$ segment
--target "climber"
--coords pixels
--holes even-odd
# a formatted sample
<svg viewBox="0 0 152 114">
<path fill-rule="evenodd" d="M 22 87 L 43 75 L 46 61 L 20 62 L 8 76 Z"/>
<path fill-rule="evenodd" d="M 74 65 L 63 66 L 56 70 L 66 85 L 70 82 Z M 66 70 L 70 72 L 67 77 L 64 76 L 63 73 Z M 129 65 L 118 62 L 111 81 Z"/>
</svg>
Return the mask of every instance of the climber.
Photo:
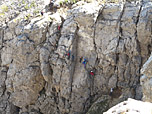
<svg viewBox="0 0 152 114">
<path fill-rule="evenodd" d="M 80 62 L 81 64 L 83 57 L 80 57 L 79 63 Z"/>
<path fill-rule="evenodd" d="M 44 13 L 42 10 L 41 13 L 42 17 Z"/>
<path fill-rule="evenodd" d="M 72 55 L 72 61 L 74 61 L 74 55 Z"/>
<path fill-rule="evenodd" d="M 51 11 L 53 10 L 54 2 L 55 1 L 50 0 L 50 2 L 49 6 Z"/>
<path fill-rule="evenodd" d="M 60 32 L 61 27 L 59 24 L 58 29 Z"/>
<path fill-rule="evenodd" d="M 81 63 L 84 64 L 84 69 L 86 67 L 87 61 L 85 58 L 84 61 Z"/>
<path fill-rule="evenodd" d="M 67 57 L 68 61 L 70 59 L 70 55 L 71 51 L 70 50 L 67 54 L 68 58 Z"/>
<path fill-rule="evenodd" d="M 93 76 L 94 76 L 94 72 L 92 71 L 90 71 L 90 75 Z"/>
<path fill-rule="evenodd" d="M 113 88 L 111 88 L 110 91 L 110 96 L 112 96 L 113 90 Z"/>
</svg>

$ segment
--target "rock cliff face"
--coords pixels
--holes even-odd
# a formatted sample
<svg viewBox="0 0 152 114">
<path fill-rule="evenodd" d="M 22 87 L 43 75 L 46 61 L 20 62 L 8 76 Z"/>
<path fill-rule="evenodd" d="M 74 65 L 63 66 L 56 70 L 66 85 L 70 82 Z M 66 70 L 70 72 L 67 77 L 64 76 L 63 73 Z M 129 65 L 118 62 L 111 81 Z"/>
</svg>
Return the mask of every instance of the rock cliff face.
<svg viewBox="0 0 152 114">
<path fill-rule="evenodd" d="M 132 2 L 118 3 L 100 4 L 97 2 L 90 3 L 80 2 L 72 6 L 67 15 L 66 16 L 62 13 L 46 13 L 42 16 L 27 20 L 18 16 L 8 22 L 0 28 L 0 56 L 1 60 L 0 73 L 0 114 L 16 114 L 18 113 L 23 114 L 79 114 L 84 113 L 93 114 L 91 105 L 100 104 L 102 111 L 95 113 L 98 114 L 102 113 L 110 107 L 128 98 L 129 97 L 137 99 L 141 99 L 142 97 L 141 87 L 139 82 L 141 66 L 148 58 L 152 49 L 151 50 L 152 14 L 152 3 L 147 1 L 142 1 L 140 2 Z M 93 77 L 89 71 L 93 71 L 95 75 Z M 82 64 L 86 58 L 86 65 Z M 110 89 L 113 88 L 113 91 L 110 95 Z M 80 63 L 80 57 L 83 57 L 82 61 Z"/>
<path fill-rule="evenodd" d="M 152 91 L 151 93 L 152 87 L 152 69 L 151 71 L 152 63 L 151 65 L 152 60 L 152 56 L 151 55 L 145 64 L 144 64 L 142 69 L 141 70 L 141 74 L 142 72 L 143 76 L 141 76 L 140 80 L 141 86 L 142 84 L 143 96 L 143 101 L 152 102 Z"/>
</svg>

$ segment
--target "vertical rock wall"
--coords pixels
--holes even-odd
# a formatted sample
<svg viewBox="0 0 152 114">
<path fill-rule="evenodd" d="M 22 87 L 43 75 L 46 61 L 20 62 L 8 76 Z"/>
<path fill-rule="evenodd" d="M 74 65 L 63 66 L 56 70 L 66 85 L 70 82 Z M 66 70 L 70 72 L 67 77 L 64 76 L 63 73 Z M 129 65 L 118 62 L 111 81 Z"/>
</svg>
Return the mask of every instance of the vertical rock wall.
<svg viewBox="0 0 152 114">
<path fill-rule="evenodd" d="M 150 56 L 149 58 L 143 66 L 142 70 L 141 68 L 141 73 L 143 74 L 140 79 L 140 82 L 142 86 L 143 94 L 143 99 L 141 100 L 148 102 L 152 102 L 152 91 L 151 93 L 152 87 L 152 81 L 151 83 L 152 79 L 151 76 L 152 78 L 151 73 L 151 61 L 152 57 Z"/>
<path fill-rule="evenodd" d="M 141 67 L 150 54 L 151 48 L 151 20 L 152 2 L 137 2 L 129 3 L 129 2 L 117 4 L 113 3 L 102 5 L 96 2 L 92 3 L 86 3 L 80 2 L 76 5 L 73 5 L 72 9 L 68 12 L 67 18 L 63 19 L 62 15 L 57 12 L 53 14 L 47 14 L 41 17 L 34 18 L 28 22 L 22 21 L 17 16 L 16 21 L 12 20 L 6 24 L 7 25 L 0 29 L 1 63 L 0 72 L 1 76 L 0 87 L 0 96 L 1 94 L 0 102 L 2 105 L 0 108 L 0 113 L 5 114 L 10 114 L 15 108 L 15 112 L 11 114 L 76 114 L 86 113 L 91 105 L 95 102 L 95 104 L 99 103 L 102 108 L 102 111 L 113 105 L 130 97 L 137 99 L 141 99 L 142 95 L 141 91 L 141 87 L 139 83 L 140 73 Z M 82 63 L 86 59 L 88 63 L 84 66 Z M 111 87 L 113 89 L 113 93 L 109 96 Z M 94 72 L 94 76 L 90 75 L 90 71 Z M 92 114 L 91 107 L 88 114 Z M 80 63 L 80 57 L 83 57 L 82 61 Z M 70 58 L 67 56 L 70 51 Z"/>
</svg>

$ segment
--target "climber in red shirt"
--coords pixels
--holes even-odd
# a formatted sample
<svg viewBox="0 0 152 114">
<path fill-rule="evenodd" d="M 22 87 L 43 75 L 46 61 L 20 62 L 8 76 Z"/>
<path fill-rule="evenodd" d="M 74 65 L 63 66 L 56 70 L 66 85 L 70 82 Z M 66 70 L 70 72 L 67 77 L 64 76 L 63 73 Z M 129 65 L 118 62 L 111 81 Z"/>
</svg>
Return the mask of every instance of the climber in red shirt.
<svg viewBox="0 0 152 114">
<path fill-rule="evenodd" d="M 67 54 L 69 60 L 70 58 L 71 51 L 69 49 L 69 51 Z"/>
<path fill-rule="evenodd" d="M 93 76 L 94 76 L 94 72 L 92 71 L 90 71 L 90 75 Z"/>
<path fill-rule="evenodd" d="M 58 29 L 60 32 L 61 27 L 59 24 Z"/>
</svg>

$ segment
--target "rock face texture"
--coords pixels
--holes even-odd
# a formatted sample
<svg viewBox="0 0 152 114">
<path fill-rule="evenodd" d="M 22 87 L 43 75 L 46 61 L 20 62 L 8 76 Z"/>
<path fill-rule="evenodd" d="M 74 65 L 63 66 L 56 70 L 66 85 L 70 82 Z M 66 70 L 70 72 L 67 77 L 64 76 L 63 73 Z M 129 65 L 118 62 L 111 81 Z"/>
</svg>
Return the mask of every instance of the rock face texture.
<svg viewBox="0 0 152 114">
<path fill-rule="evenodd" d="M 72 6 L 67 15 L 58 12 L 54 13 L 47 12 L 42 16 L 36 17 L 28 20 L 19 15 L 0 27 L 0 59 L 1 57 L 0 66 L 0 113 L 3 114 L 79 114 L 96 114 L 92 112 L 94 105 L 100 104 L 102 111 L 96 113 L 101 114 L 110 107 L 130 97 L 137 99 L 141 99 L 142 97 L 141 87 L 139 82 L 141 66 L 148 58 L 152 49 L 151 48 L 151 35 L 152 3 L 147 1 L 142 1 L 140 2 L 133 2 L 101 4 L 97 2 L 90 3 L 80 2 Z M 93 71 L 94 75 L 91 75 L 90 71 Z M 113 92 L 110 93 L 111 88 L 113 88 Z"/>
<path fill-rule="evenodd" d="M 141 68 L 141 73 L 145 75 L 141 76 L 140 80 L 141 86 L 142 84 L 143 96 L 143 101 L 152 102 L 152 91 L 151 93 L 152 87 L 152 69 L 151 71 L 152 65 L 152 57 L 151 55 L 145 64 L 144 63 L 142 70 Z"/>
<path fill-rule="evenodd" d="M 145 102 L 139 101 L 132 99 L 129 98 L 128 100 L 118 104 L 118 105 L 115 106 L 108 110 L 107 112 L 103 113 L 104 114 L 151 114 L 152 112 L 152 103 Z"/>
</svg>

